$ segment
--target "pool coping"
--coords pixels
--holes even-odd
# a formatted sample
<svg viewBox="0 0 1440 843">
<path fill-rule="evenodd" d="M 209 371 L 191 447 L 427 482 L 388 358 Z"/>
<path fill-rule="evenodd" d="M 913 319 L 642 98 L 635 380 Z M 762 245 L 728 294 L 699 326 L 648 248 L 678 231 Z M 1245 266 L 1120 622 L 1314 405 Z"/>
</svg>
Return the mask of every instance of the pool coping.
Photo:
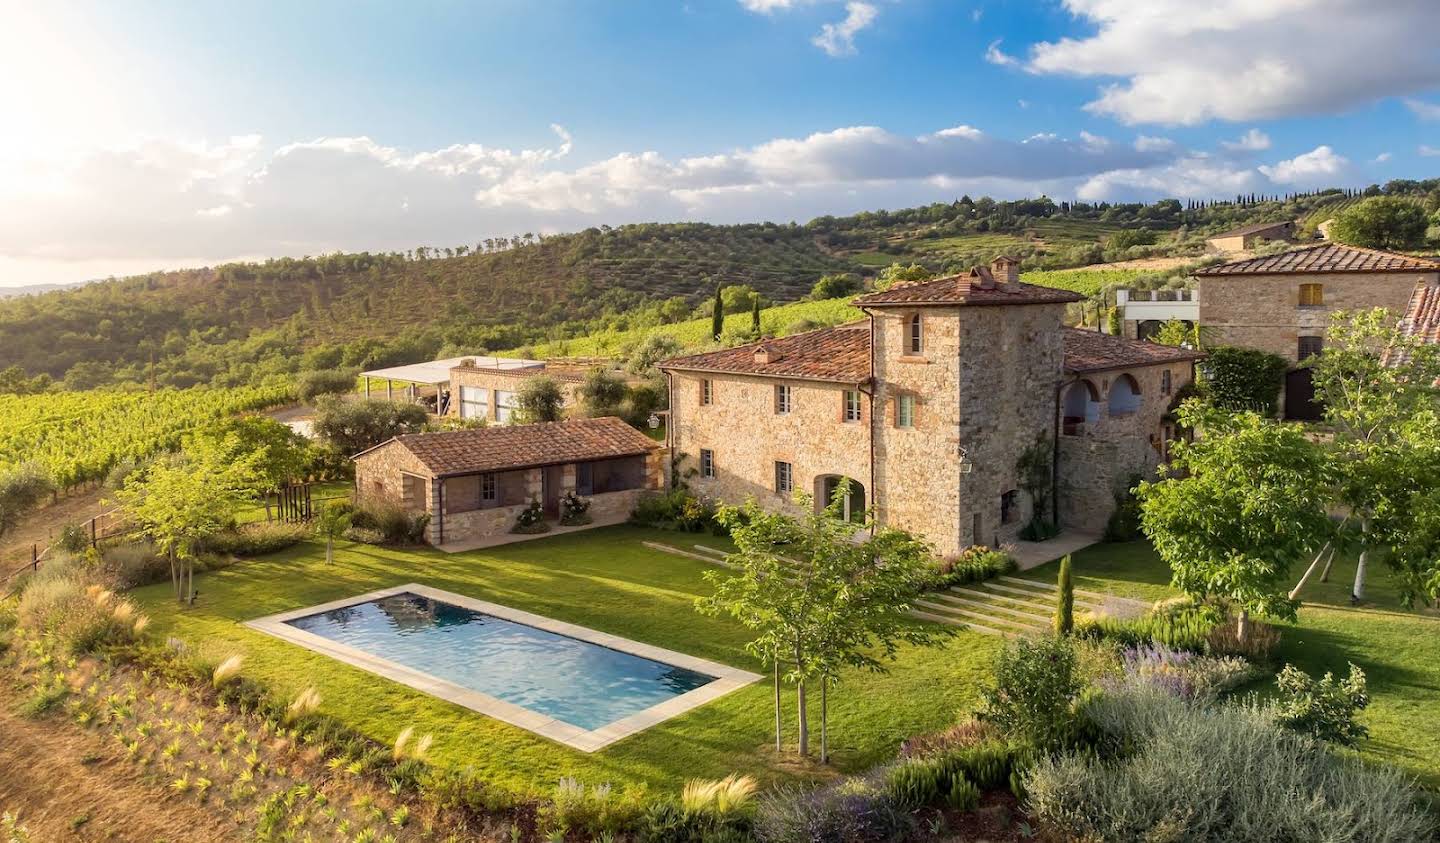
<svg viewBox="0 0 1440 843">
<path fill-rule="evenodd" d="M 298 645 L 436 697 L 518 727 L 583 752 L 595 752 L 629 736 L 705 704 L 762 678 L 757 674 L 510 607 L 415 583 L 409 583 L 246 621 L 245 626 Z M 710 683 L 590 731 L 529 709 L 465 687 L 289 625 L 287 621 L 405 593 L 411 593 L 622 652 L 715 677 Z"/>
</svg>

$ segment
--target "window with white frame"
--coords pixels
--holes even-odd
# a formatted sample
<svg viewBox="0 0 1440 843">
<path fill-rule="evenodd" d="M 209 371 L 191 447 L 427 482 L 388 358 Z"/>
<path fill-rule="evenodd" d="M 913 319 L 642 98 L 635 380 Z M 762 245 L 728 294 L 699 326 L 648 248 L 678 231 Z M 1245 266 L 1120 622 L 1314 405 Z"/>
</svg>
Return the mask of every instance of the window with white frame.
<svg viewBox="0 0 1440 843">
<path fill-rule="evenodd" d="M 794 488 L 793 481 L 793 467 L 791 463 L 782 461 L 775 461 L 775 489 L 777 493 L 784 494 L 788 494 L 792 493 Z"/>
<path fill-rule="evenodd" d="M 791 412 L 793 408 L 793 390 L 790 385 L 782 384 L 775 385 L 775 393 L 774 410 L 776 414 L 787 414 Z"/>
<path fill-rule="evenodd" d="M 861 394 L 859 390 L 845 390 L 843 400 L 843 421 L 848 423 L 861 421 L 862 417 L 862 411 Z"/>
<path fill-rule="evenodd" d="M 515 409 L 516 393 L 512 391 L 495 390 L 496 418 L 500 423 L 510 423 L 514 417 Z"/>
<path fill-rule="evenodd" d="M 493 473 L 482 474 L 480 481 L 480 499 L 482 503 L 492 503 L 496 501 L 498 489 L 497 482 L 497 476 Z"/>
<path fill-rule="evenodd" d="M 899 394 L 896 400 L 896 426 L 902 428 L 914 428 L 915 396 L 911 394 Z"/>
<path fill-rule="evenodd" d="M 907 350 L 909 354 L 916 355 L 921 354 L 923 347 L 923 333 L 922 318 L 920 314 L 915 314 L 908 320 L 907 345 Z"/>
<path fill-rule="evenodd" d="M 488 418 L 489 412 L 489 390 L 485 388 L 460 385 L 460 404 L 459 409 L 461 418 Z"/>
<path fill-rule="evenodd" d="M 702 477 L 709 478 L 716 477 L 713 450 L 701 448 L 700 451 L 700 472 Z"/>
</svg>

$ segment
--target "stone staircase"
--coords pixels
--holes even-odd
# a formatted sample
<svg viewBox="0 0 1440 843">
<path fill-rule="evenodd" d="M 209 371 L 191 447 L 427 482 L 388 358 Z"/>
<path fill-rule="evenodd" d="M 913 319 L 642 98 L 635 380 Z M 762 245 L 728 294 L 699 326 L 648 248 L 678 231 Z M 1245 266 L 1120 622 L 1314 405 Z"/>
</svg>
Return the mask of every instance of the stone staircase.
<svg viewBox="0 0 1440 843">
<path fill-rule="evenodd" d="M 1031 635 L 1048 631 L 1051 627 L 1059 588 L 1053 584 L 1007 576 L 971 585 L 953 587 L 943 591 L 927 593 L 914 601 L 913 613 L 928 620 L 998 636 Z M 1075 588 L 1074 607 L 1076 612 L 1088 611 L 1115 614 L 1117 610 L 1139 613 L 1148 606 L 1144 602 Z"/>
</svg>

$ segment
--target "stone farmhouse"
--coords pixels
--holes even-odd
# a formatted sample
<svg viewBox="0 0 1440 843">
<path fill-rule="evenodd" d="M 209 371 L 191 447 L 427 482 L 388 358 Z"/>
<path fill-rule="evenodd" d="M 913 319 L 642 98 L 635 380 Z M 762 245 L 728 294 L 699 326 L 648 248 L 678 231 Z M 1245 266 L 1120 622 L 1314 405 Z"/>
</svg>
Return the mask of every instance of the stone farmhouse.
<svg viewBox="0 0 1440 843">
<path fill-rule="evenodd" d="M 1056 501 L 1061 525 L 1099 531 L 1113 509 L 1116 492 L 1163 460 L 1172 431 L 1167 419 L 1178 390 L 1193 379 L 1196 352 L 1064 327 L 1066 305 L 1081 298 L 1075 293 L 1020 282 L 1018 261 L 1004 257 L 961 274 L 863 295 L 854 302 L 864 318 L 850 324 L 663 361 L 671 392 L 668 443 L 672 462 L 696 492 L 735 503 L 752 496 L 766 506 L 794 511 L 796 490 L 809 493 L 823 506 L 843 478 L 851 483 L 845 509 L 854 517 L 872 505 L 879 522 L 921 534 L 947 556 L 975 544 L 993 545 L 1013 540 L 1036 506 L 1020 466 L 1022 456 L 1042 450 L 1054 467 L 1035 491 Z"/>
<path fill-rule="evenodd" d="M 402 384 L 401 398 L 424 405 L 432 414 L 469 419 L 482 419 L 493 424 L 508 424 L 515 412 L 515 401 L 520 385 L 529 378 L 544 374 L 552 378 L 559 384 L 567 409 L 577 407 L 576 393 L 588 370 L 610 361 L 573 359 L 550 361 L 470 355 L 366 371 L 361 373 L 364 395 L 371 396 L 371 381 L 383 382 L 386 397 L 395 400 L 395 384 Z"/>
<path fill-rule="evenodd" d="M 1292 220 L 1279 222 L 1256 223 L 1243 226 L 1207 238 L 1206 243 L 1213 250 L 1223 253 L 1234 253 L 1249 250 L 1265 243 L 1279 241 L 1292 241 L 1295 233 L 1295 224 Z"/>
</svg>

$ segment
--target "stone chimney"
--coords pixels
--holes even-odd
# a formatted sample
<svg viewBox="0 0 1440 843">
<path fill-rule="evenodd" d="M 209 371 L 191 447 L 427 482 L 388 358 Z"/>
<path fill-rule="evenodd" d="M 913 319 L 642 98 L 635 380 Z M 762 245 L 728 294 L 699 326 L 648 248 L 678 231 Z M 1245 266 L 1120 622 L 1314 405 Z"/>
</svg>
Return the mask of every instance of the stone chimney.
<svg viewBox="0 0 1440 843">
<path fill-rule="evenodd" d="M 780 361 L 781 356 L 779 352 L 766 345 L 762 344 L 755 348 L 753 357 L 756 364 L 766 364 Z"/>
<path fill-rule="evenodd" d="M 988 290 L 993 290 L 996 286 L 996 279 L 988 267 L 980 266 L 974 266 L 969 273 L 970 285 L 973 289 Z"/>
<path fill-rule="evenodd" d="M 1019 290 L 1020 261 L 1016 258 L 1005 255 L 1001 255 L 992 260 L 990 267 L 992 273 L 997 283 L 1007 291 L 1014 292 Z"/>
</svg>

